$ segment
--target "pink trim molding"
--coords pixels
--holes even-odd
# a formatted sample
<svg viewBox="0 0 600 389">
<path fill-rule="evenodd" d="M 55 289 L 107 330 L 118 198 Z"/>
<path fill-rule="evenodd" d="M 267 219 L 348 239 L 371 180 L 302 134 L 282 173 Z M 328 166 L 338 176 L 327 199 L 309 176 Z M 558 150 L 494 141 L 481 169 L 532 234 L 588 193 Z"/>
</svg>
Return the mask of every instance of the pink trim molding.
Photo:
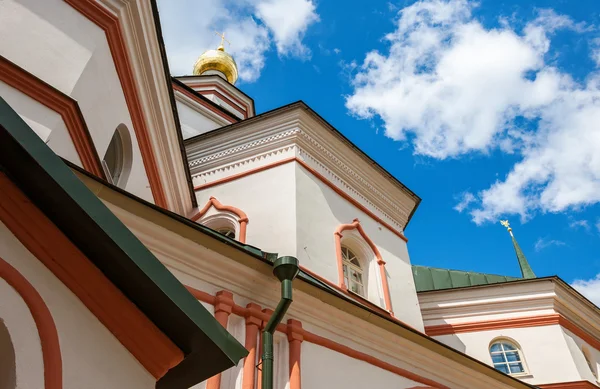
<svg viewBox="0 0 600 389">
<path fill-rule="evenodd" d="M 336 249 L 336 254 L 338 266 L 338 276 L 340 285 L 344 291 L 348 289 L 344 282 L 343 271 L 342 246 L 341 243 L 342 234 L 344 231 L 356 229 L 371 249 L 376 256 L 381 278 L 385 304 L 386 309 L 393 315 L 388 283 L 385 268 L 385 263 L 379 251 L 371 239 L 367 236 L 358 219 L 354 219 L 351 224 L 343 224 L 338 227 L 334 233 Z"/>
<path fill-rule="evenodd" d="M 230 212 L 236 215 L 240 224 L 239 241 L 242 243 L 246 243 L 246 231 L 249 220 L 245 212 L 244 212 L 238 208 L 220 203 L 216 198 L 211 196 L 209 200 L 203 208 L 190 218 L 192 221 L 196 221 L 206 214 L 211 207 L 213 207 L 220 211 L 225 211 Z"/>
</svg>

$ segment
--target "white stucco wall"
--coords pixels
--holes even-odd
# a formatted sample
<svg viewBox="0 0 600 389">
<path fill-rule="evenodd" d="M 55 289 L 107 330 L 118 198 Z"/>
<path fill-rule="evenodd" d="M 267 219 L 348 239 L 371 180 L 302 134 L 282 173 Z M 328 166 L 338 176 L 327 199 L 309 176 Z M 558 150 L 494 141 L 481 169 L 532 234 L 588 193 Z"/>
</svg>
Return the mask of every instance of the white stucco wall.
<svg viewBox="0 0 600 389">
<path fill-rule="evenodd" d="M 594 383 L 598 383 L 598 379 L 594 375 L 590 369 L 586 361 L 583 350 L 587 351 L 590 358 L 590 362 L 595 369 L 597 375 L 598 369 L 598 361 L 600 361 L 600 351 L 594 348 L 572 332 L 563 328 L 563 334 L 567 345 L 570 351 L 572 359 L 582 380 L 587 380 Z"/>
<path fill-rule="evenodd" d="M 529 373 L 519 378 L 530 384 L 544 384 L 562 382 L 578 381 L 582 379 L 565 338 L 562 327 L 558 325 L 549 325 L 547 326 L 518 328 L 462 333 L 451 335 L 436 336 L 436 339 L 465 353 L 487 364 L 492 365 L 492 361 L 489 352 L 490 343 L 496 338 L 505 337 L 514 340 L 521 348 L 528 372 Z"/>
<path fill-rule="evenodd" d="M 210 118 L 202 114 L 181 101 L 176 101 L 176 105 L 181 126 L 183 138 L 187 139 L 200 134 L 213 130 L 222 126 Z"/>
<path fill-rule="evenodd" d="M 365 232 L 377 247 L 384 261 L 387 274 L 393 311 L 397 318 L 422 331 L 423 325 L 414 283 L 406 242 L 357 208 L 295 162 L 297 201 L 296 215 L 297 221 L 297 256 L 303 266 L 334 283 L 338 284 L 338 270 L 334 234 L 339 225 L 352 223 L 353 219 L 358 218 Z M 373 252 L 367 247 L 363 251 L 365 255 L 370 255 L 368 270 L 368 299 L 381 307 L 385 307 L 380 273 Z M 358 241 L 362 240 L 357 232 L 345 231 L 344 237 L 354 234 Z M 350 244 L 351 249 L 357 250 Z"/>
<path fill-rule="evenodd" d="M 14 267 L 33 285 L 44 300 L 49 309 L 57 328 L 62 357 L 63 377 L 63 387 L 67 389 L 74 388 L 99 389 L 112 388 L 149 389 L 155 387 L 155 379 L 143 367 L 99 321 L 67 287 L 63 284 L 16 239 L 4 224 L 0 223 L 0 256 Z M 24 304 L 16 294 L 9 291 L 6 283 L 0 282 L 0 315 L 7 323 L 16 346 L 17 359 L 23 363 L 18 367 L 17 378 L 22 384 L 18 389 L 36 389 L 42 387 L 43 373 L 39 337 L 31 316 L 23 309 Z"/>
<path fill-rule="evenodd" d="M 128 181 L 122 188 L 148 201 L 153 201 L 152 196 L 126 102 L 104 31 L 65 2 L 59 0 L 27 1 L 4 0 L 0 2 L 0 36 L 11 38 L 0 40 L 0 54 L 9 60 L 77 101 L 99 156 L 103 158 L 112 136 L 118 125 L 124 124 L 130 132 L 133 146 L 132 165 Z M 17 104 L 12 107 L 18 112 L 26 109 Z M 71 153 L 60 154 L 61 156 L 72 157 Z M 75 163 L 81 163 L 76 159 L 67 158 Z"/>
<path fill-rule="evenodd" d="M 418 330 L 424 330 L 410 264 L 406 242 L 357 208 L 295 162 L 291 162 L 196 192 L 199 207 L 203 207 L 211 196 L 216 197 L 222 204 L 234 206 L 244 211 L 249 218 L 246 243 L 260 248 L 264 251 L 296 256 L 305 268 L 338 285 L 338 273 L 334 233 L 338 225 L 351 223 L 355 217 L 359 219 L 364 230 L 377 247 L 385 261 L 392 306 L 395 316 Z M 385 309 L 383 289 L 380 272 L 373 252 L 356 231 L 345 231 L 344 239 L 354 235 L 367 258 L 368 300 Z"/>
<path fill-rule="evenodd" d="M 199 207 L 203 207 L 212 195 L 224 205 L 229 205 L 239 208 L 247 214 L 249 221 L 247 227 L 247 236 L 246 243 L 258 247 L 264 251 L 277 253 L 281 255 L 296 255 L 296 215 L 295 168 L 293 164 L 289 163 L 226 183 L 212 187 L 196 192 Z"/>
<path fill-rule="evenodd" d="M 81 167 L 82 166 L 80 158 L 75 148 L 69 133 L 61 115 L 5 83 L 0 80 L 0 95 L 21 117 L 56 154 L 72 162 Z"/>
<path fill-rule="evenodd" d="M 373 388 L 387 388 L 402 389 L 423 385 L 377 367 L 317 345 L 303 341 L 301 358 L 302 374 L 302 386 L 306 388 L 317 389 L 342 388 L 352 389 Z M 320 370 L 320 374 L 313 373 Z"/>
</svg>

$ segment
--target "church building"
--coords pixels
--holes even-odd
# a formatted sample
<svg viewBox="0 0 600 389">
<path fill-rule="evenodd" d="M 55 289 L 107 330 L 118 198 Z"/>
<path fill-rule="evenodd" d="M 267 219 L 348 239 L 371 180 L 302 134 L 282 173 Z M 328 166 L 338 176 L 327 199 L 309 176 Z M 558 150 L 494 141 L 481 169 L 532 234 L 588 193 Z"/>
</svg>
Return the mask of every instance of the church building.
<svg viewBox="0 0 600 389">
<path fill-rule="evenodd" d="M 596 389 L 600 356 L 600 310 L 558 277 L 536 277 L 506 221 L 516 255 L 523 276 L 511 277 L 411 265 L 405 231 L 422 199 L 348 140 L 342 133 L 301 100 L 256 115 L 253 99 L 235 85 L 239 74 L 235 60 L 221 45 L 200 55 L 188 74 L 172 78 L 168 67 L 156 0 L 0 0 L 0 182 L 0 389 L 188 389 L 355 389 L 364 388 L 425 389 Z"/>
</svg>

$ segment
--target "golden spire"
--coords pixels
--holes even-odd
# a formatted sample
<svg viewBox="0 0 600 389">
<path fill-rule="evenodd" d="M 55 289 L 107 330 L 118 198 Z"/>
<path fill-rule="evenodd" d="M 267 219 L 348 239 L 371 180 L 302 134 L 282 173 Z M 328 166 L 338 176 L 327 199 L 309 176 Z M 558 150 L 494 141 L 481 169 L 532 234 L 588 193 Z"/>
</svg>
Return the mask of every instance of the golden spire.
<svg viewBox="0 0 600 389">
<path fill-rule="evenodd" d="M 230 54 L 224 51 L 224 42 L 231 44 L 225 37 L 225 32 L 221 33 L 215 32 L 215 34 L 221 38 L 220 44 L 216 50 L 209 50 L 203 53 L 198 59 L 194 65 L 193 72 L 194 75 L 206 75 L 215 74 L 224 77 L 229 83 L 234 84 L 238 77 L 238 71 L 236 63 Z"/>
</svg>

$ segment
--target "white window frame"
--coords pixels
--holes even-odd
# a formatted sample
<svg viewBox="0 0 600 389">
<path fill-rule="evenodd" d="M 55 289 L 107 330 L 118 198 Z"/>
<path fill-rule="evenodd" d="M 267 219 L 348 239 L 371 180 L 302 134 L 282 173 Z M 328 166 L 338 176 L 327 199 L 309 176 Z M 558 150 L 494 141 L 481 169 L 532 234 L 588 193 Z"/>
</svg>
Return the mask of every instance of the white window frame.
<svg viewBox="0 0 600 389">
<path fill-rule="evenodd" d="M 351 249 L 344 245 L 341 246 L 342 254 L 342 263 L 344 279 L 344 282 L 348 290 L 362 297 L 366 298 L 366 292 L 365 275 L 362 267 L 360 258 Z M 353 280 L 350 276 L 350 271 L 354 271 L 360 275 L 360 282 Z M 358 265 L 352 262 L 352 259 L 355 259 Z M 354 286 L 358 286 L 358 291 L 353 288 Z M 352 257 L 349 257 L 349 254 L 352 254 Z"/>
<path fill-rule="evenodd" d="M 237 240 L 239 236 L 240 224 L 237 215 L 232 214 L 228 212 L 217 211 L 216 213 L 209 216 L 205 216 L 200 219 L 197 222 L 207 227 L 232 239 Z M 223 234 L 224 229 L 232 232 L 233 236 Z"/>
<path fill-rule="evenodd" d="M 529 375 L 528 369 L 525 360 L 524 355 L 520 346 L 514 340 L 507 338 L 496 338 L 489 344 L 488 351 L 491 359 L 492 365 L 494 368 L 508 375 L 516 377 L 520 376 Z M 512 373 L 510 368 L 511 364 L 516 364 L 519 363 L 523 371 L 519 372 Z M 507 354 L 513 353 L 515 351 L 518 357 L 518 361 L 508 361 Z M 493 357 L 495 355 L 503 355 L 505 361 L 501 362 L 494 362 Z M 501 351 L 492 351 L 492 347 L 497 344 L 501 344 Z M 508 373 L 498 369 L 497 365 L 502 365 L 507 367 Z M 504 350 L 504 344 L 508 344 L 514 348 L 514 350 Z"/>
</svg>

